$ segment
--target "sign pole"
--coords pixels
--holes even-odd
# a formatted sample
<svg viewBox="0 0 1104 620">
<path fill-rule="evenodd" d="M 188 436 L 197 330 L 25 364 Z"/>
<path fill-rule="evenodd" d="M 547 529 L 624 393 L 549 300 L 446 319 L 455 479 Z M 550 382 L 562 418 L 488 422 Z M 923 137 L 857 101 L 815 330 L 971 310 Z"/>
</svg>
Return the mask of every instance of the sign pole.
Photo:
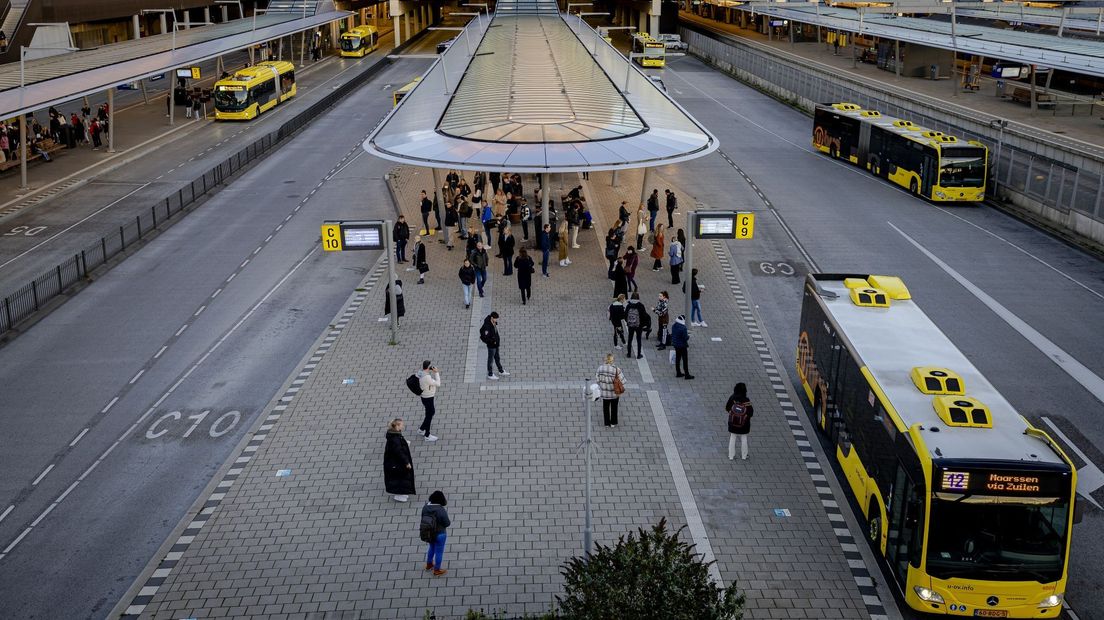
<svg viewBox="0 0 1104 620">
<path fill-rule="evenodd" d="M 385 239 L 385 250 L 387 254 L 386 258 L 388 266 L 389 278 L 387 289 L 389 292 L 389 301 L 391 312 L 389 313 L 391 338 L 389 344 L 392 345 L 397 345 L 398 309 L 397 305 L 395 255 L 391 231 L 392 231 L 394 223 L 390 220 L 385 220 L 383 235 Z"/>
<path fill-rule="evenodd" d="M 593 546 L 592 540 L 593 536 L 591 498 L 592 474 L 591 469 L 592 425 L 591 414 L 592 401 L 589 394 L 590 388 L 588 384 L 584 388 L 584 398 L 586 406 L 585 460 L 585 513 L 584 536 L 584 554 L 588 559 L 591 555 Z"/>
<path fill-rule="evenodd" d="M 684 272 L 685 280 L 683 281 L 685 290 L 685 315 L 688 329 L 692 322 L 691 318 L 692 308 L 692 264 L 693 254 L 692 249 L 697 230 L 696 211 L 687 211 L 687 226 L 689 234 L 686 235 L 686 246 L 684 250 L 685 261 L 684 262 Z"/>
</svg>

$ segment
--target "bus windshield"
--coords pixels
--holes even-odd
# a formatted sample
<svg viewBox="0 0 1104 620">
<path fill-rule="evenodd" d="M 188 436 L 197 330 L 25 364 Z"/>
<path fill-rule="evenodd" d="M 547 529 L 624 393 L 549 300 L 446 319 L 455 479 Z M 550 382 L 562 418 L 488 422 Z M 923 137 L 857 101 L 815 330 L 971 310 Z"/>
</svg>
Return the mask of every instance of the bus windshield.
<svg viewBox="0 0 1104 620">
<path fill-rule="evenodd" d="M 940 168 L 939 185 L 946 187 L 979 187 L 985 184 L 985 162 L 983 158 L 945 158 L 940 159 Z"/>
<path fill-rule="evenodd" d="M 1032 581 L 1051 584 L 1062 577 L 1066 544 L 1069 502 L 1056 498 L 1047 503 L 1016 503 L 1010 498 L 980 498 L 969 495 L 947 498 L 938 493 L 932 501 L 927 558 L 927 571 L 933 577 L 943 579 L 955 578 L 1003 581 Z"/>
<path fill-rule="evenodd" d="M 354 51 L 358 50 L 361 44 L 361 37 L 343 37 L 340 41 L 341 49 L 345 51 Z"/>
<path fill-rule="evenodd" d="M 665 56 L 665 47 L 661 44 L 656 45 L 650 44 L 644 46 L 644 53 L 646 57 L 661 57 Z"/>
<path fill-rule="evenodd" d="M 214 97 L 216 109 L 224 111 L 240 110 L 245 108 L 248 101 L 248 92 L 245 87 L 217 87 L 214 91 Z"/>
</svg>

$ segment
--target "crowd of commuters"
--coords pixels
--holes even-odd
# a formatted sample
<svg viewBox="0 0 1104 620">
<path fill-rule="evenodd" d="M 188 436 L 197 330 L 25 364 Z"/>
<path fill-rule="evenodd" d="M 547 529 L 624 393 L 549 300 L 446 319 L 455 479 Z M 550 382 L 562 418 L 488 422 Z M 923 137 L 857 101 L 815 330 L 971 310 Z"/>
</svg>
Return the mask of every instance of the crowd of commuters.
<svg viewBox="0 0 1104 620">
<path fill-rule="evenodd" d="M 108 128 L 109 110 L 106 104 L 101 104 L 94 114 L 88 105 L 83 106 L 78 116 L 77 111 L 67 115 L 52 107 L 48 111 L 48 120 L 46 125 L 41 124 L 35 114 L 29 114 L 24 118 L 29 158 L 37 155 L 45 161 L 51 161 L 51 152 L 57 147 L 71 149 L 84 145 L 91 145 L 94 151 L 105 145 Z M 0 162 L 18 160 L 21 155 L 21 144 L 19 118 L 0 122 Z"/>
</svg>

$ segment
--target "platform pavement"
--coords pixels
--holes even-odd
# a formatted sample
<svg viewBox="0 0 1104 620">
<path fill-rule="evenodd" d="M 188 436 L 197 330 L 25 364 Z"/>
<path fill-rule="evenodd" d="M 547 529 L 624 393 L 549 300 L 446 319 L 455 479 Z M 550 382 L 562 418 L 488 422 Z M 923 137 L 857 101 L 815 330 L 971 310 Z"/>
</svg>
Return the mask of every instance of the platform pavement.
<svg viewBox="0 0 1104 620">
<path fill-rule="evenodd" d="M 618 196 L 594 174 L 586 189 L 600 226 L 580 233 L 581 248 L 571 250 L 572 265 L 561 269 L 553 254 L 550 279 L 535 274 L 531 304 L 522 307 L 514 277 L 502 277 L 501 262 L 492 258 L 487 296 L 465 311 L 456 274 L 462 253 L 429 242 L 426 285 L 403 270 L 406 312 L 396 346 L 388 346 L 388 324 L 378 320 L 383 303 L 380 262 L 288 385 L 205 502 L 181 525 L 182 535 L 147 569 L 138 613 L 143 617 L 299 617 L 331 611 L 334 617 L 421 618 L 429 609 L 439 618 L 461 617 L 468 608 L 516 614 L 546 611 L 562 588 L 561 564 L 581 552 L 583 461 L 576 449 L 582 436 L 582 387 L 611 346 L 605 311 L 611 293 L 598 236 L 614 216 Z M 751 313 L 733 292 L 721 243 L 698 246 L 708 329 L 694 328 L 690 359 L 694 382 L 675 378 L 667 356 L 648 343 L 640 363 L 616 352 L 628 381 L 617 429 L 602 428 L 596 407 L 595 540 L 609 545 L 619 535 L 665 517 L 709 557 L 717 557 L 718 576 L 747 593 L 747 618 L 856 618 L 882 615 L 876 596 L 856 584 L 853 557 L 836 541 L 842 527 L 826 516 L 821 484 L 809 475 L 807 450 L 796 443 L 795 424 L 776 396 L 780 388 L 763 362 L 766 346 L 741 320 Z M 419 492 L 406 504 L 393 503 L 383 491 L 381 464 L 386 422 L 395 415 L 407 419 Z M 420 505 L 434 488 L 447 493 L 452 521 L 445 558 L 446 576 L 433 578 L 422 570 L 424 547 L 416 534 Z M 734 381 L 746 381 L 756 408 L 749 461 L 728 461 L 723 405 Z M 403 383 L 425 358 L 443 369 L 433 430 L 442 439 L 431 445 L 416 436 L 422 408 Z M 485 352 L 471 331 L 491 309 L 500 312 L 503 363 L 512 374 L 495 382 L 484 379 Z M 431 185 L 429 170 L 401 169 L 390 178 L 409 221 L 418 222 L 416 192 Z M 646 302 L 670 286 L 668 271 L 652 272 L 645 263 L 637 276 Z"/>
<path fill-rule="evenodd" d="M 767 36 L 756 31 L 710 19 L 685 11 L 679 11 L 679 20 L 721 30 L 728 34 L 752 40 L 758 43 L 826 65 L 843 74 L 850 74 L 861 80 L 883 84 L 888 87 L 902 88 L 975 110 L 980 114 L 1014 121 L 1069 138 L 1073 138 L 1098 146 L 1104 146 L 1104 106 L 1095 105 L 1090 115 L 1079 109 L 1076 115 L 1063 115 L 1066 111 L 1040 109 L 1033 116 L 1029 107 L 996 95 L 996 79 L 982 75 L 979 90 L 972 92 L 959 89 L 959 96 L 954 96 L 955 89 L 949 79 L 932 80 L 924 78 L 902 76 L 898 78 L 895 73 L 881 69 L 871 64 L 852 61 L 850 48 L 841 48 L 837 56 L 827 43 L 805 42 L 790 44 L 788 40 L 769 40 Z M 1055 90 L 1060 92 L 1060 85 L 1055 84 Z"/>
</svg>

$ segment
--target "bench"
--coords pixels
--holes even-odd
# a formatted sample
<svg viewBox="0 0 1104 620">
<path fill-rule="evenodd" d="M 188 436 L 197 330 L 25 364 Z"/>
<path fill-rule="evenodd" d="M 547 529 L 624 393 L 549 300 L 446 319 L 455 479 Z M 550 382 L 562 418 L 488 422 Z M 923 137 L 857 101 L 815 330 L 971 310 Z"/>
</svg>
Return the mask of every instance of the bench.
<svg viewBox="0 0 1104 620">
<path fill-rule="evenodd" d="M 48 139 L 39 141 L 38 146 L 40 150 L 45 151 L 52 159 L 58 153 L 62 151 L 66 148 L 63 144 L 57 143 Z M 12 158 L 0 163 L 0 172 L 6 171 L 13 168 L 20 166 L 20 162 L 19 155 L 22 149 L 16 149 Z M 28 151 L 28 156 L 27 163 L 29 164 L 42 158 L 41 154 L 35 151 L 34 145 L 30 145 Z"/>
<path fill-rule="evenodd" d="M 1013 91 L 1010 97 L 1012 101 L 1029 106 L 1031 105 L 1031 92 L 1030 88 L 1016 87 Z M 1052 93 L 1042 93 L 1036 92 L 1036 105 L 1041 108 L 1045 107 L 1050 108 L 1054 107 L 1058 99 Z"/>
</svg>

